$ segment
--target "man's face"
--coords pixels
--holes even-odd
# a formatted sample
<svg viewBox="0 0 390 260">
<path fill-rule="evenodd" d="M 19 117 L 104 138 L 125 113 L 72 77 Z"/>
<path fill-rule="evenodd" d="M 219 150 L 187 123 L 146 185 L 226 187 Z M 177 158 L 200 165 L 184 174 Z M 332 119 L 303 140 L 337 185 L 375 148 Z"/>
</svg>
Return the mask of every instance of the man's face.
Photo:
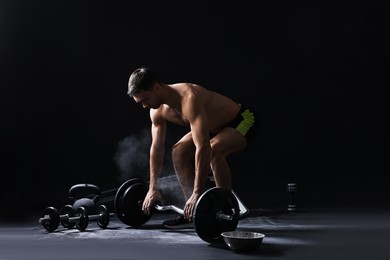
<svg viewBox="0 0 390 260">
<path fill-rule="evenodd" d="M 160 107 L 161 103 L 158 98 L 158 97 L 155 93 L 153 88 L 152 90 L 148 91 L 141 91 L 133 96 L 133 100 L 134 99 L 136 103 L 138 103 L 142 104 L 143 108 L 148 109 L 153 108 L 151 109 L 156 109 Z"/>
</svg>

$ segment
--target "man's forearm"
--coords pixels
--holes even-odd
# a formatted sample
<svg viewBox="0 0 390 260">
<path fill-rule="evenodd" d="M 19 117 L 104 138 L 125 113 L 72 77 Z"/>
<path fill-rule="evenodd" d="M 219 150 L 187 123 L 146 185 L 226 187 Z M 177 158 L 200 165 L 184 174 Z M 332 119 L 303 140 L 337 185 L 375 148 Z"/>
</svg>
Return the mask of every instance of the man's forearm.
<svg viewBox="0 0 390 260">
<path fill-rule="evenodd" d="M 195 173 L 194 188 L 193 193 L 200 195 L 204 192 L 204 189 L 206 182 L 208 174 L 210 171 L 210 165 L 211 147 L 207 146 L 200 149 L 197 149 L 195 155 Z"/>
<path fill-rule="evenodd" d="M 149 189 L 157 189 L 158 185 L 158 180 L 161 173 L 163 163 L 164 155 L 164 150 L 162 149 L 157 150 L 152 148 L 150 152 L 150 180 Z"/>
</svg>

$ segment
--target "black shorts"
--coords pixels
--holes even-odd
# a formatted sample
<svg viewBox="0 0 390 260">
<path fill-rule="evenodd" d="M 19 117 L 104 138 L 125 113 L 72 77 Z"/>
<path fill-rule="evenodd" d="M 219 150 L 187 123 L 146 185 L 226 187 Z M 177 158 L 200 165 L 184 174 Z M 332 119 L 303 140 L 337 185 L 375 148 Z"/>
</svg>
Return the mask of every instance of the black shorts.
<svg viewBox="0 0 390 260">
<path fill-rule="evenodd" d="M 244 136 L 247 140 L 248 144 L 253 141 L 253 140 L 257 135 L 260 129 L 260 124 L 259 119 L 255 112 L 251 109 L 245 106 L 241 105 L 241 109 L 236 117 L 228 126 L 234 128 Z"/>
</svg>

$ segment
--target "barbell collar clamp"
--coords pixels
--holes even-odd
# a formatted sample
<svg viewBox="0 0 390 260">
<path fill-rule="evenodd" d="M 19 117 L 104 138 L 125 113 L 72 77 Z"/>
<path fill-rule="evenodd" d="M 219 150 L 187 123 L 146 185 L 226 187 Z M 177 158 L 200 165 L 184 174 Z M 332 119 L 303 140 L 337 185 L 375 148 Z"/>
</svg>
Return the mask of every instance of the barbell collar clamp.
<svg viewBox="0 0 390 260">
<path fill-rule="evenodd" d="M 217 212 L 216 214 L 216 218 L 220 220 L 226 220 L 230 221 L 233 220 L 235 214 L 235 210 L 233 207 L 232 210 L 233 214 L 231 215 L 226 214 L 221 211 Z"/>
</svg>

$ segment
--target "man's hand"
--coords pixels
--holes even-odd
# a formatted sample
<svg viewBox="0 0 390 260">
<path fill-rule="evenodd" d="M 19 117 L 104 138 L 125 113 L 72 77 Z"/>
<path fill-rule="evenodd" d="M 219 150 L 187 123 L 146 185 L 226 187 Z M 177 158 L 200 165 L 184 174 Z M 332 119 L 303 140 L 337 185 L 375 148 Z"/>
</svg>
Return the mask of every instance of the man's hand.
<svg viewBox="0 0 390 260">
<path fill-rule="evenodd" d="M 186 220 L 192 221 L 193 212 L 197 202 L 200 196 L 196 194 L 193 193 L 189 199 L 187 201 L 184 208 L 184 216 Z"/>
<path fill-rule="evenodd" d="M 153 204 L 157 201 L 158 201 L 161 203 L 163 203 L 163 199 L 159 190 L 149 189 L 149 190 L 145 197 L 142 207 L 143 212 L 147 215 L 150 215 Z"/>
</svg>

